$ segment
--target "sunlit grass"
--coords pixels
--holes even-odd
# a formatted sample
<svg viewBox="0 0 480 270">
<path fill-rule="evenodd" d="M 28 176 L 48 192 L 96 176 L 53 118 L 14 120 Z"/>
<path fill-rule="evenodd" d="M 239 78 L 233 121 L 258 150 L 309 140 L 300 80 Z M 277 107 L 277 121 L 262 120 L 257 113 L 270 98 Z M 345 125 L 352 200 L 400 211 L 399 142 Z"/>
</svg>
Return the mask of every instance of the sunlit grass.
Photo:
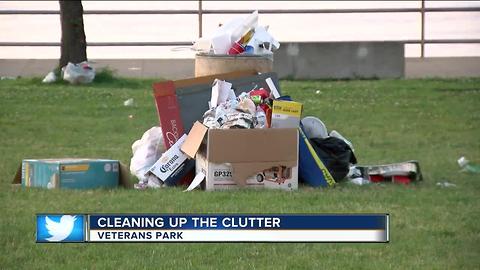
<svg viewBox="0 0 480 270">
<path fill-rule="evenodd" d="M 354 186 L 341 184 L 332 189 L 317 189 L 302 187 L 296 192 L 242 190 L 229 192 L 202 192 L 182 193 L 180 188 L 145 191 L 119 189 L 115 190 L 73 191 L 11 188 L 10 182 L 22 158 L 74 157 L 113 158 L 128 164 L 131 156 L 131 144 L 149 128 L 158 124 L 151 88 L 152 80 L 118 79 L 106 74 L 90 86 L 71 86 L 64 83 L 45 85 L 38 79 L 22 79 L 14 81 L 0 81 L 0 200 L 2 207 L 0 222 L 0 268 L 11 269 L 61 268 L 128 269 L 137 268 L 238 269 L 320 269 L 324 268 L 357 269 L 420 269 L 473 269 L 478 267 L 480 248 L 479 211 L 480 175 L 461 174 L 455 160 L 461 156 L 480 162 L 480 79 L 440 80 L 308 81 L 281 81 L 282 92 L 305 104 L 304 115 L 313 115 L 322 119 L 329 130 L 335 129 L 354 143 L 357 157 L 361 164 L 374 164 L 419 159 L 425 178 L 423 183 L 409 186 L 391 185 Z M 35 214 L 40 212 L 98 213 L 357 213 L 386 212 L 391 214 L 391 242 L 387 244 L 110 244 L 35 244 Z M 455 183 L 457 188 L 439 188 L 435 183 L 445 181 Z M 134 97 L 135 107 L 124 107 L 122 101 Z"/>
</svg>

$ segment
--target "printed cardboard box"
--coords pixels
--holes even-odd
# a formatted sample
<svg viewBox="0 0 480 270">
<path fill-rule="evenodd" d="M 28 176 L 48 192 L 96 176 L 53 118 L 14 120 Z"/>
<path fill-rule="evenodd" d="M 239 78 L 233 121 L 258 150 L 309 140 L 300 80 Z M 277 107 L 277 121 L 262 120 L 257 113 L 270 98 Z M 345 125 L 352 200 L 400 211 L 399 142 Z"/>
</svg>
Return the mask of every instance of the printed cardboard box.
<svg viewBox="0 0 480 270">
<path fill-rule="evenodd" d="M 203 172 L 206 176 L 204 188 L 208 190 L 219 190 L 242 187 L 272 188 L 277 189 L 294 190 L 298 189 L 298 129 L 208 129 L 203 124 L 196 122 L 182 147 L 182 151 L 192 158 L 196 157 L 196 172 Z"/>
<path fill-rule="evenodd" d="M 303 104 L 297 102 L 291 101 L 278 100 L 274 100 L 273 103 L 272 115 L 271 124 L 271 128 L 298 128 L 300 123 L 301 116 L 303 107 Z"/>
<path fill-rule="evenodd" d="M 180 147 L 186 139 L 185 133 L 172 147 L 162 154 L 160 158 L 156 162 L 148 171 L 152 173 L 165 183 L 166 185 L 171 186 L 177 185 L 191 170 L 192 172 L 195 162 L 191 160 L 188 160 L 188 158 L 180 149 Z"/>
<path fill-rule="evenodd" d="M 13 184 L 20 184 L 24 187 L 59 188 L 72 189 L 116 188 L 120 185 L 130 188 L 128 169 L 117 160 L 99 159 L 60 158 L 62 159 L 24 159 L 19 167 L 13 181 Z"/>
</svg>

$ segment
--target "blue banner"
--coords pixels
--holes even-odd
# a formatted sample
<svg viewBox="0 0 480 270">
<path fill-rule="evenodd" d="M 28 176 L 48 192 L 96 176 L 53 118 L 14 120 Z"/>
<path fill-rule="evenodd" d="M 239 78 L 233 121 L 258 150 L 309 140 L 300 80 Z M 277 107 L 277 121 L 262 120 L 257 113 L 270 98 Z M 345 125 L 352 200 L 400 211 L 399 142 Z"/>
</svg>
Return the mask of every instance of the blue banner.
<svg viewBox="0 0 480 270">
<path fill-rule="evenodd" d="M 313 230 L 386 230 L 387 215 L 383 214 L 361 215 L 261 215 L 220 215 L 216 214 L 206 215 L 107 215 L 94 214 L 89 216 L 89 228 L 96 230 L 105 230 L 160 229 L 205 230 L 203 229 L 228 230 L 260 230 L 264 229 L 271 230 Z"/>
<path fill-rule="evenodd" d="M 37 242 L 47 243 L 60 242 L 362 242 L 389 243 L 389 214 L 360 214 L 356 215 L 336 214 L 317 215 L 313 214 L 269 214 L 265 215 L 257 214 L 163 214 L 125 214 L 121 215 L 109 214 L 38 214 L 37 219 Z"/>
</svg>

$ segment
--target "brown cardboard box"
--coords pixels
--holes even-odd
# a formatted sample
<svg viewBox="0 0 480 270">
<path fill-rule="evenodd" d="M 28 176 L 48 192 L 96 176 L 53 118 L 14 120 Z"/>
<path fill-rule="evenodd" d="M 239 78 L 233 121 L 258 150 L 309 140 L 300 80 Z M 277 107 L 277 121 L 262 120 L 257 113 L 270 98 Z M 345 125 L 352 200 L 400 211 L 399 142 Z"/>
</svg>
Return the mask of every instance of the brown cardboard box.
<svg viewBox="0 0 480 270">
<path fill-rule="evenodd" d="M 240 186 L 274 188 L 279 189 L 294 190 L 298 189 L 298 129 L 209 129 L 197 121 L 193 127 L 181 149 L 186 154 L 192 158 L 196 158 L 196 172 L 202 172 L 206 175 L 205 190 L 215 190 L 235 188 Z"/>
</svg>

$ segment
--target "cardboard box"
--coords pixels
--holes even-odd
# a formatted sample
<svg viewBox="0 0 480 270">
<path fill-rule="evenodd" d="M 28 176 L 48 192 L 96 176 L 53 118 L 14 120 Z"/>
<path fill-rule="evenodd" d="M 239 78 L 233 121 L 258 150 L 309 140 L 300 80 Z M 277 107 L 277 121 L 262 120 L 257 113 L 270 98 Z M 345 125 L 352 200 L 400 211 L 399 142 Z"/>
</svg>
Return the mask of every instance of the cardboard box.
<svg viewBox="0 0 480 270">
<path fill-rule="evenodd" d="M 20 184 L 24 187 L 56 188 L 75 189 L 112 188 L 122 185 L 126 187 L 131 187 L 128 180 L 129 176 L 128 169 L 117 160 L 99 159 L 82 159 L 74 158 L 70 159 L 65 158 L 61 159 L 24 159 L 13 180 L 13 184 Z"/>
<path fill-rule="evenodd" d="M 271 128 L 298 128 L 300 123 L 303 105 L 300 103 L 292 101 L 274 100 L 273 103 L 272 113 Z"/>
<path fill-rule="evenodd" d="M 193 170 L 194 162 L 186 159 L 189 157 L 180 150 L 180 146 L 185 142 L 186 137 L 185 133 L 172 147 L 162 154 L 158 161 L 153 165 L 149 171 L 155 175 L 167 185 L 172 186 L 177 184 L 189 171 Z"/>
<path fill-rule="evenodd" d="M 270 89 L 274 87 L 278 93 L 279 85 L 276 73 L 267 73 L 259 74 L 253 70 L 247 70 L 213 75 L 174 81 L 165 81 L 152 84 L 158 115 L 164 138 L 165 145 L 167 149 L 169 148 L 183 135 L 184 131 L 188 131 L 196 120 L 201 119 L 205 111 L 209 110 L 208 101 L 210 101 L 212 84 L 215 79 L 225 80 L 231 83 L 237 95 L 243 92 L 251 91 L 255 86 Z"/>
<path fill-rule="evenodd" d="M 298 129 L 209 129 L 197 121 L 193 127 L 181 149 L 186 154 L 192 158 L 196 157 L 196 172 L 202 172 L 206 175 L 205 190 L 219 190 L 242 187 L 272 188 L 277 189 L 294 190 L 298 189 Z"/>
</svg>

